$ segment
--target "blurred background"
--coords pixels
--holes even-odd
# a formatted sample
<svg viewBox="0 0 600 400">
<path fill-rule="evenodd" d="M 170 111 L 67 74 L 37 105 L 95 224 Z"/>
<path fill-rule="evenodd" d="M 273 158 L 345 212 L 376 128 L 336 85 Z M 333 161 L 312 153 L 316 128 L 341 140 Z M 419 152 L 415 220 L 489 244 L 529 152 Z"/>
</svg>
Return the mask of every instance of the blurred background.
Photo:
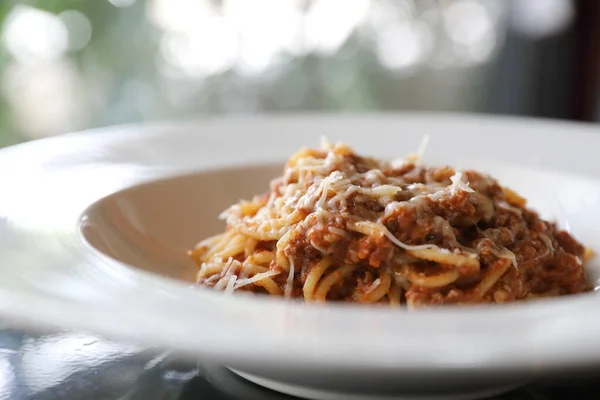
<svg viewBox="0 0 600 400">
<path fill-rule="evenodd" d="M 0 0 L 0 147 L 75 130 L 126 123 L 232 113 L 291 112 L 388 112 L 412 110 L 488 113 L 600 122 L 600 0 Z M 166 399 L 217 398 L 208 383 L 202 394 L 177 395 L 194 374 L 155 369 L 155 355 L 136 351 L 86 335 L 66 333 L 36 337 L 13 331 L 0 330 L 0 399 L 52 400 L 57 399 Z M 44 235 L 38 242 L 50 251 L 57 249 L 61 237 Z M 559 398 L 598 398 L 594 389 L 587 396 L 582 393 Z M 139 386 L 153 392 L 122 395 Z M 527 393 L 513 398 L 530 398 Z"/>
<path fill-rule="evenodd" d="M 0 0 L 0 147 L 24 141 L 80 129 L 132 122 L 182 118 L 207 114 L 316 111 L 333 112 L 362 112 L 408 110 L 476 112 L 533 116 L 584 121 L 600 121 L 600 2 L 593 0 L 25 0 Z"/>
</svg>

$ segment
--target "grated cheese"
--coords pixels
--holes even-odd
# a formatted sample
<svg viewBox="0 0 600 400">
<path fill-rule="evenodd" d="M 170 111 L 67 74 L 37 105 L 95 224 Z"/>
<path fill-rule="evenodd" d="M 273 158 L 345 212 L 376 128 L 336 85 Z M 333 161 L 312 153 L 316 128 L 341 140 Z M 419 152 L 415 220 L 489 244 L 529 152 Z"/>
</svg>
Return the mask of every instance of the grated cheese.
<svg viewBox="0 0 600 400">
<path fill-rule="evenodd" d="M 237 276 L 235 275 L 229 275 L 229 277 L 227 285 L 224 292 L 228 294 L 232 294 L 235 289 L 235 284 L 237 280 Z"/>
<path fill-rule="evenodd" d="M 518 265 L 515 254 L 509 250 L 505 248 L 499 252 L 494 250 L 492 250 L 492 254 L 499 258 L 502 258 L 511 260 L 512 265 L 516 268 L 518 268 Z"/>
<path fill-rule="evenodd" d="M 430 135 L 425 135 L 422 140 L 421 142 L 417 153 L 418 161 L 422 160 L 428 146 L 430 139 Z"/>
<path fill-rule="evenodd" d="M 450 179 L 452 183 L 449 187 L 453 192 L 457 190 L 461 190 L 470 193 L 476 192 L 471 188 L 469 187 L 468 183 L 462 181 L 462 172 L 458 171 L 450 178 Z"/>
<path fill-rule="evenodd" d="M 237 281 L 234 287 L 234 290 L 238 289 L 242 287 L 272 276 L 278 275 L 281 272 L 271 270 L 265 272 L 259 273 L 249 278 L 237 280 Z"/>
<path fill-rule="evenodd" d="M 326 136 L 321 136 L 320 140 L 321 148 L 324 150 L 328 150 L 332 148 L 333 147 L 331 143 L 327 138 Z"/>
<path fill-rule="evenodd" d="M 369 224 L 377 225 L 377 229 L 384 233 L 385 236 L 393 243 L 399 247 L 405 250 L 417 250 L 430 249 L 434 249 L 441 250 L 437 245 L 430 244 L 416 245 L 409 245 L 404 243 L 399 240 L 388 230 L 386 226 L 379 222 L 369 222 Z M 360 222 L 356 225 L 363 224 L 363 222 Z"/>
<path fill-rule="evenodd" d="M 287 298 L 290 298 L 292 294 L 293 285 L 293 281 L 295 272 L 294 262 L 293 258 L 287 257 L 289 262 L 289 270 L 285 288 L 284 296 Z"/>
</svg>

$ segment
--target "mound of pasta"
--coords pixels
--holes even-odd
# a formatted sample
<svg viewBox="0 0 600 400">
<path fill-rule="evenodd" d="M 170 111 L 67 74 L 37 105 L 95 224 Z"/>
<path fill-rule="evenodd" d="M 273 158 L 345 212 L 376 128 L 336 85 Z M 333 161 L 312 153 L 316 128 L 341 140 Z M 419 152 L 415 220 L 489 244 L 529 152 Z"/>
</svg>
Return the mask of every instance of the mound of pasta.
<svg viewBox="0 0 600 400">
<path fill-rule="evenodd" d="M 460 172 L 448 167 L 427 167 L 414 157 L 395 162 L 382 161 L 358 155 L 345 144 L 326 144 L 320 150 L 304 148 L 289 159 L 281 177 L 272 181 L 268 193 L 234 205 L 221 214 L 227 225 L 225 232 L 200 242 L 190 255 L 199 266 L 198 284 L 229 292 L 241 290 L 295 298 L 302 297 L 307 301 L 346 301 L 360 303 L 380 303 L 413 307 L 457 303 L 503 303 L 536 297 L 564 295 L 590 291 L 583 264 L 589 253 L 578 241 L 553 223 L 540 219 L 537 213 L 526 207 L 526 200 L 487 175 L 469 170 Z"/>
</svg>

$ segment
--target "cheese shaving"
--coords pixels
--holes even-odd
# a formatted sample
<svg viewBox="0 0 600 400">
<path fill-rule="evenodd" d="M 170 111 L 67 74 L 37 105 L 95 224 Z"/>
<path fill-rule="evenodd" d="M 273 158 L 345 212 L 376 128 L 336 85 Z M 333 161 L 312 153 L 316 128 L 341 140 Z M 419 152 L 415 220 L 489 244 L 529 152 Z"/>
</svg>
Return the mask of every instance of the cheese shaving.
<svg viewBox="0 0 600 400">
<path fill-rule="evenodd" d="M 411 162 L 418 163 L 421 161 L 425 153 L 428 146 L 430 140 L 430 136 L 428 135 L 424 135 L 418 148 L 417 152 L 414 154 L 409 155 L 409 156 L 405 159 Z"/>
<path fill-rule="evenodd" d="M 233 292 L 235 289 L 235 285 L 237 280 L 237 276 L 235 275 L 229 275 L 229 277 L 227 285 L 224 291 L 224 292 L 228 294 L 233 293 Z"/>
<path fill-rule="evenodd" d="M 475 191 L 471 188 L 470 188 L 468 183 L 463 181 L 462 180 L 462 172 L 458 171 L 450 178 L 450 179 L 452 183 L 449 188 L 453 191 L 460 190 L 470 193 L 472 193 Z"/>
<path fill-rule="evenodd" d="M 329 150 L 333 147 L 331 143 L 327 138 L 326 136 L 321 136 L 320 140 L 321 148 L 324 150 Z"/>
<path fill-rule="evenodd" d="M 265 272 L 256 274 L 253 276 L 249 278 L 239 280 L 235 283 L 234 290 L 236 290 L 242 287 L 253 283 L 279 274 L 281 272 L 270 270 Z"/>
<path fill-rule="evenodd" d="M 290 298 L 292 294 L 294 276 L 295 272 L 294 262 L 293 258 L 289 257 L 288 256 L 289 268 L 288 277 L 287 277 L 284 295 L 286 298 Z"/>
</svg>

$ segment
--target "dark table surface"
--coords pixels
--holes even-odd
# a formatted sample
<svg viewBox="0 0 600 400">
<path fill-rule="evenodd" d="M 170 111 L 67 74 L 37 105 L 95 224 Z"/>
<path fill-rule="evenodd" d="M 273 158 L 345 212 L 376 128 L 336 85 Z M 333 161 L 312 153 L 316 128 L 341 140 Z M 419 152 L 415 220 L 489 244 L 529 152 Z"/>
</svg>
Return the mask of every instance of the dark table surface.
<svg viewBox="0 0 600 400">
<path fill-rule="evenodd" d="M 223 367 L 200 362 L 196 363 L 184 362 L 174 359 L 167 353 L 118 344 L 89 334 L 67 332 L 39 335 L 27 334 L 14 330 L 0 330 L 0 400 L 78 400 L 82 399 L 105 400 L 290 400 L 293 398 L 261 388 L 234 375 Z M 494 398 L 499 400 L 600 400 L 600 383 L 594 383 L 588 378 L 584 381 L 571 378 L 563 380 L 557 379 L 551 383 L 537 383 Z"/>
</svg>

